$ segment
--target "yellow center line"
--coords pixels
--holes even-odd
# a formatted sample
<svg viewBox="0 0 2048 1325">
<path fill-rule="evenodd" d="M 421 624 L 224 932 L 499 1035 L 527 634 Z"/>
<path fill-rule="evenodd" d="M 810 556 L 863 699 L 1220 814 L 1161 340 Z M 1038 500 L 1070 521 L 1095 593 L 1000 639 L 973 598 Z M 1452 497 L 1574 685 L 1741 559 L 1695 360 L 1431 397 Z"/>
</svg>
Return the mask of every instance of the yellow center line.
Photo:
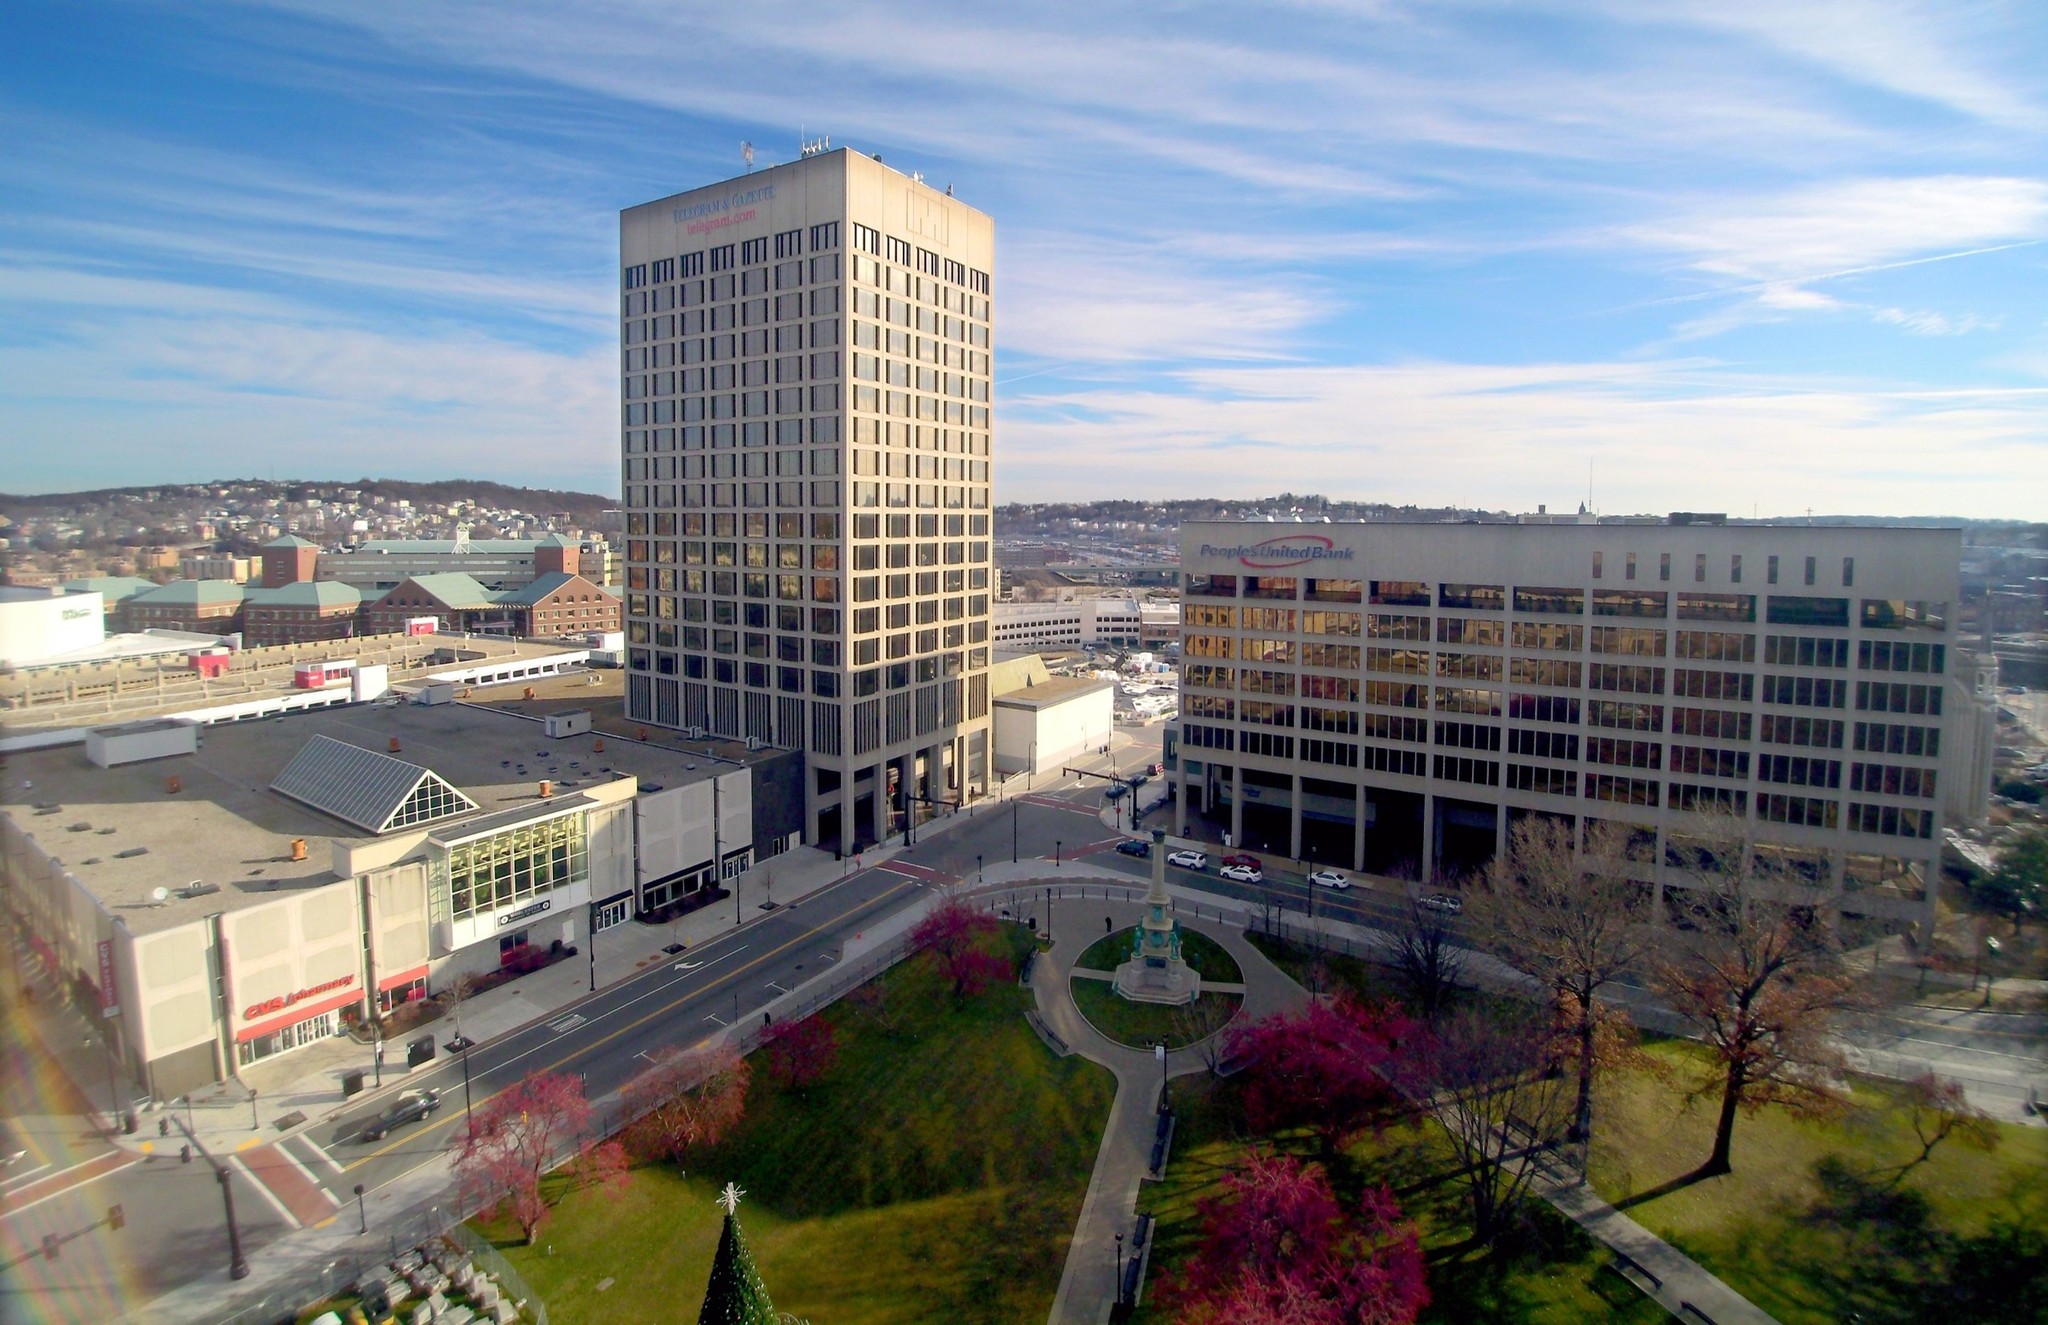
<svg viewBox="0 0 2048 1325">
<path fill-rule="evenodd" d="M 738 967 L 732 968 L 710 983 L 650 1011 L 644 1015 L 546 1065 L 532 1070 L 536 1072 L 552 1071 L 607 1044 L 661 1016 L 681 1003 L 711 992 L 788 950 L 814 937 L 828 926 L 815 925 L 787 942 Z M 453 1125 L 452 1109 L 442 1123 L 430 1123 L 341 1167 L 345 1173 L 392 1152 L 441 1128 Z M 832 923 L 842 920 L 856 911 L 878 904 L 909 887 L 919 886 L 920 881 L 906 878 L 903 882 L 840 913 Z M 508 1086 L 485 1096 L 484 1104 L 516 1087 Z"/>
</svg>

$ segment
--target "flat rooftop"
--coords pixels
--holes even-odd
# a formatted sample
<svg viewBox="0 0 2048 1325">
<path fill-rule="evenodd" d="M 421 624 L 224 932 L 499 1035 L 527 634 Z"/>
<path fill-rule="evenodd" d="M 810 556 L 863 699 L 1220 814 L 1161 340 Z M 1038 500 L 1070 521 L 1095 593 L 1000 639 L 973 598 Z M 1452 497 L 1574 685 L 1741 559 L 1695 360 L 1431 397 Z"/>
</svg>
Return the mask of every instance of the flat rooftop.
<svg viewBox="0 0 2048 1325">
<path fill-rule="evenodd" d="M 40 667 L 0 678 L 0 707 L 9 733 L 94 726 L 250 701 L 293 690 L 295 668 L 315 662 L 354 660 L 364 666 L 387 665 L 392 686 L 419 682 L 434 670 L 500 660 L 533 660 L 577 649 L 557 643 L 447 634 L 412 637 L 389 635 L 230 652 L 228 672 L 217 678 L 203 678 L 190 669 L 183 645 L 170 655 Z M 217 644 L 214 636 L 190 636 L 190 652 Z"/>
<path fill-rule="evenodd" d="M 279 891 L 329 884 L 332 840 L 373 841 L 375 836 L 269 789 L 273 780 L 315 736 L 325 736 L 380 754 L 391 754 L 435 772 L 479 803 L 475 814 L 430 825 L 435 830 L 539 803 L 538 781 L 550 779 L 559 797 L 625 773 L 667 788 L 706 778 L 731 765 L 663 746 L 605 735 L 603 751 L 594 750 L 596 733 L 550 741 L 539 722 L 468 704 L 427 706 L 387 700 L 201 729 L 198 753 L 101 769 L 87 762 L 82 744 L 11 755 L 0 794 L 0 809 L 56 857 L 137 934 L 168 928 L 217 912 L 260 903 Z M 216 885 L 219 891 L 184 899 L 177 892 L 195 882 Z M 307 839 L 307 859 L 294 863 L 289 851 L 294 838 Z M 172 891 L 162 904 L 151 897 L 159 885 Z M 182 790 L 167 790 L 173 776 Z"/>
<path fill-rule="evenodd" d="M 615 668 L 604 668 L 539 679 L 472 688 L 464 703 L 483 705 L 508 713 L 537 718 L 564 711 L 589 710 L 594 732 L 634 739 L 685 755 L 700 754 L 736 762 L 758 762 L 784 752 L 771 749 L 750 752 L 744 742 L 718 738 L 688 739 L 680 731 L 632 721 L 626 716 L 624 696 L 625 671 Z"/>
<path fill-rule="evenodd" d="M 994 704 L 1010 707 L 1039 708 L 1051 706 L 1091 693 L 1111 689 L 1114 683 L 1108 680 L 1084 677 L 1054 677 L 994 696 Z"/>
</svg>

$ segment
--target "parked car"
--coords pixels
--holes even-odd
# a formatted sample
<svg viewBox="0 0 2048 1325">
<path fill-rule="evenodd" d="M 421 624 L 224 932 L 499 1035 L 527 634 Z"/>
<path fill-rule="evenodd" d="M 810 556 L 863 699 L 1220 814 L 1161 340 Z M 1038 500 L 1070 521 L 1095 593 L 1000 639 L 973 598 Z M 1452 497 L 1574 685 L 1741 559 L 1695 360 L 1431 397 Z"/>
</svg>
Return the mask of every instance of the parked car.
<svg viewBox="0 0 2048 1325">
<path fill-rule="evenodd" d="M 1176 850 L 1167 856 L 1168 863 L 1187 869 L 1199 871 L 1206 868 L 1207 858 L 1204 852 L 1190 850 Z"/>
<path fill-rule="evenodd" d="M 427 1118 L 439 1108 L 439 1093 L 436 1089 L 403 1092 L 397 1101 L 372 1120 L 362 1131 L 363 1141 L 374 1142 L 383 1139 L 395 1128 Z"/>
<path fill-rule="evenodd" d="M 1142 840 L 1125 838 L 1116 844 L 1115 849 L 1118 853 L 1140 858 L 1149 858 L 1150 844 Z"/>
<path fill-rule="evenodd" d="M 1263 881 L 1262 871 L 1254 866 L 1236 865 L 1224 865 L 1220 871 L 1222 877 L 1231 881 L 1246 884 L 1255 884 Z"/>
<path fill-rule="evenodd" d="M 1315 871 L 1308 875 L 1308 881 L 1313 885 L 1341 890 L 1350 888 L 1352 882 L 1343 873 L 1333 870 L 1324 869 Z"/>
<path fill-rule="evenodd" d="M 1246 853 L 1237 853 L 1221 857 L 1220 864 L 1226 866 L 1237 866 L 1257 869 L 1261 867 L 1261 862 L 1257 857 Z"/>
<path fill-rule="evenodd" d="M 1450 894 L 1436 893 L 1423 896 L 1420 900 L 1422 907 L 1448 914 L 1457 914 L 1462 912 L 1463 907 L 1461 898 Z"/>
</svg>

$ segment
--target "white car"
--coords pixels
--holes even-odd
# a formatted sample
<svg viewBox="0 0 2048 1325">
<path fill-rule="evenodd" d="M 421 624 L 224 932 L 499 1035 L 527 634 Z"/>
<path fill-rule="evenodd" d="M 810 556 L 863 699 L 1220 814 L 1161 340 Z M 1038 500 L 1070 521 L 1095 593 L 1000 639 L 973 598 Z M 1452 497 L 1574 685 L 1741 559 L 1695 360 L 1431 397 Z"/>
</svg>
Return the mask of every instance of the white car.
<svg viewBox="0 0 2048 1325">
<path fill-rule="evenodd" d="M 1427 894 L 1420 898 L 1420 905 L 1431 910 L 1449 914 L 1458 914 L 1462 912 L 1463 906 L 1462 900 L 1454 895 L 1441 893 Z"/>
<path fill-rule="evenodd" d="M 1255 884 L 1263 881 L 1262 871 L 1254 867 L 1239 865 L 1223 866 L 1220 872 L 1221 876 L 1228 880 L 1245 884 Z"/>
<path fill-rule="evenodd" d="M 1341 890 L 1350 888 L 1351 882 L 1346 875 L 1334 870 L 1318 870 L 1308 875 L 1308 881 L 1313 885 Z"/>
<path fill-rule="evenodd" d="M 1184 868 L 1197 871 L 1205 869 L 1207 860 L 1206 853 L 1189 850 L 1178 850 L 1169 854 L 1167 859 L 1170 864 Z"/>
</svg>

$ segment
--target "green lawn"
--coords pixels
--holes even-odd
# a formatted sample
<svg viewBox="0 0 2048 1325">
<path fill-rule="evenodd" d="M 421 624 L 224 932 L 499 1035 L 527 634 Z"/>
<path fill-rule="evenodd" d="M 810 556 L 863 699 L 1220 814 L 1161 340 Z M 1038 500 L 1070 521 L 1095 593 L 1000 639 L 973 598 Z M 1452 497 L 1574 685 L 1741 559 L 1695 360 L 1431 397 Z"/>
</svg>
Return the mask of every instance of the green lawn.
<svg viewBox="0 0 2048 1325">
<path fill-rule="evenodd" d="M 569 1193 L 534 1247 L 507 1246 L 506 1254 L 540 1294 L 556 1323 L 694 1319 L 720 1226 L 711 1195 L 728 1180 L 746 1189 L 741 1219 L 778 1309 L 831 1325 L 1042 1320 L 1050 1308 L 1114 1090 L 1112 1075 L 1079 1058 L 1055 1059 L 1025 1024 L 1029 993 L 1007 982 L 959 1005 L 926 958 L 918 958 L 881 977 L 887 1000 L 878 1015 L 842 1002 L 824 1014 L 839 1032 L 840 1056 L 829 1078 L 803 1095 L 772 1089 L 758 1079 L 741 1130 L 682 1174 L 666 1164 L 638 1168 L 624 1194 Z"/>
<path fill-rule="evenodd" d="M 1598 1094 L 1592 1167 L 1594 1186 L 1644 1225 L 1679 1246 L 1787 1325 L 1842 1321 L 1857 1313 L 1867 1323 L 1922 1318 L 1941 1302 L 1945 1321 L 2024 1318 L 2014 1313 L 1975 1317 L 1955 1306 L 1954 1257 L 1982 1254 L 1994 1263 L 2018 1259 L 1997 1239 L 2013 1224 L 2039 1229 L 2048 1213 L 2048 1130 L 2002 1126 L 2000 1147 L 1987 1153 L 1948 1141 L 1922 1166 L 1903 1168 L 1920 1150 L 1894 1085 L 1859 1079 L 1852 1083 L 1857 1109 L 1825 1122 L 1805 1121 L 1777 1108 L 1737 1119 L 1733 1140 L 1733 1174 L 1687 1182 L 1709 1151 L 1717 1096 L 1687 1109 L 1682 1086 L 1697 1077 L 1706 1051 L 1685 1041 L 1659 1041 L 1648 1048 L 1674 1077 L 1668 1084 L 1644 1072 L 1617 1075 Z M 2031 1258 L 2048 1253 L 2036 1233 Z"/>
<path fill-rule="evenodd" d="M 1182 954 L 1189 966 L 1207 982 L 1238 984 L 1243 982 L 1242 970 L 1229 952 L 1213 939 L 1184 927 L 1181 931 Z M 1075 960 L 1075 969 L 1112 971 L 1130 956 L 1136 927 L 1121 930 L 1098 939 Z"/>
<path fill-rule="evenodd" d="M 1513 1249 L 1475 1253 L 1462 1247 L 1470 1232 L 1464 1191 L 1455 1178 L 1457 1166 L 1435 1124 L 1413 1124 L 1358 1138 L 1332 1173 L 1333 1185 L 1347 1205 L 1368 1185 L 1389 1184 L 1415 1223 L 1429 1259 L 1428 1276 L 1433 1302 L 1422 1318 L 1424 1322 L 1568 1325 L 1599 1320 L 1651 1324 L 1668 1319 L 1664 1311 L 1601 1265 L 1609 1256 L 1546 1205 L 1532 1204 L 1530 1224 Z M 1232 1084 L 1184 1078 L 1174 1086 L 1178 1117 L 1175 1150 L 1166 1181 L 1145 1187 L 1140 1208 L 1159 1219 L 1150 1282 L 1182 1265 L 1200 1246 L 1197 1202 L 1218 1192 L 1221 1178 L 1254 1143 L 1237 1134 L 1227 1100 Z M 1304 1134 L 1264 1139 L 1263 1144 L 1310 1158 L 1315 1152 L 1314 1138 Z M 1165 1317 L 1141 1308 L 1136 1319 L 1149 1325 L 1168 1325 Z"/>
<path fill-rule="evenodd" d="M 1119 1044 L 1140 1048 L 1166 1041 L 1169 1048 L 1178 1049 L 1197 1042 L 1222 1029 L 1235 1016 L 1242 1003 L 1242 996 L 1234 993 L 1203 993 L 1188 1007 L 1174 1007 L 1134 1002 L 1117 995 L 1110 981 L 1080 977 L 1070 978 L 1070 988 L 1078 1010 L 1099 1032 Z"/>
</svg>

